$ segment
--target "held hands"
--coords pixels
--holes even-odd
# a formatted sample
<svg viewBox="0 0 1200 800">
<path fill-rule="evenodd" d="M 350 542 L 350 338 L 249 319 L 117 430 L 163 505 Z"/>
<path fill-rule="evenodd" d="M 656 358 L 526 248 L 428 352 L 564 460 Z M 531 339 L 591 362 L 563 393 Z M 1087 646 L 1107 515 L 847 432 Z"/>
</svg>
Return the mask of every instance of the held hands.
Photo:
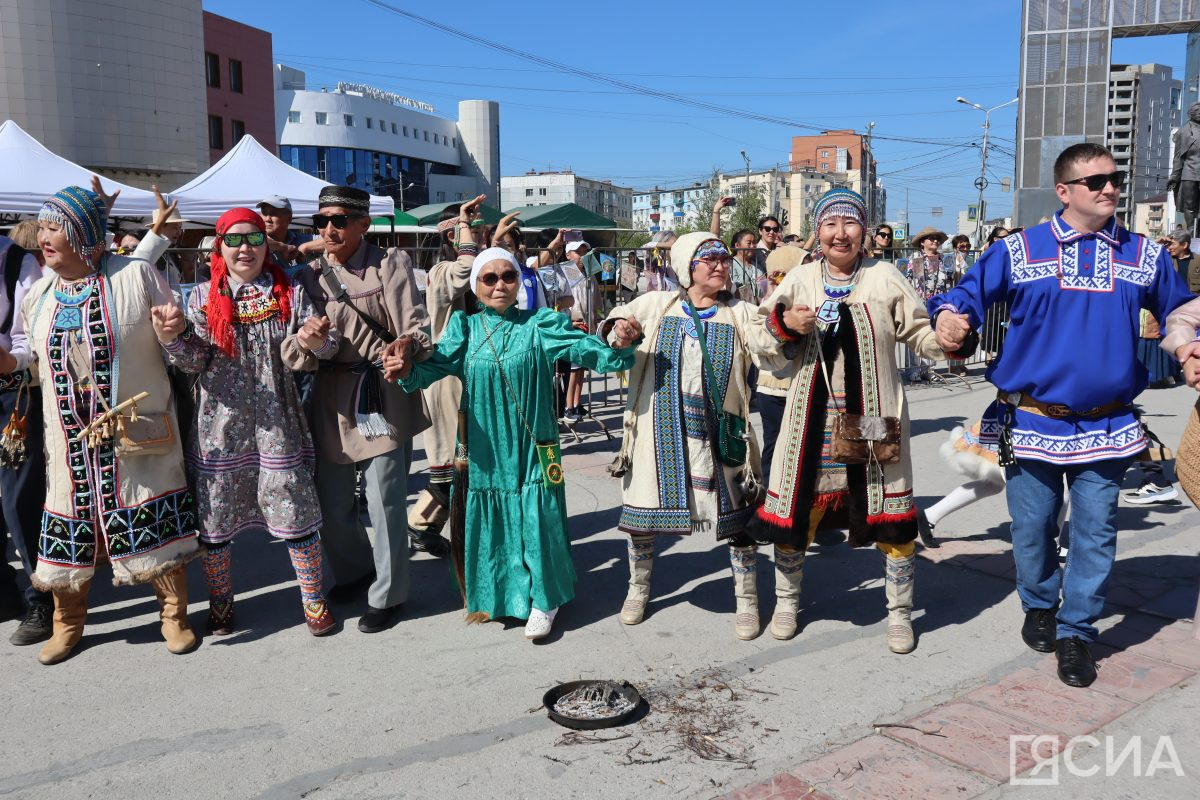
<svg viewBox="0 0 1200 800">
<path fill-rule="evenodd" d="M 618 319 L 614 324 L 611 345 L 613 349 L 622 349 L 630 347 L 642 334 L 643 330 L 641 324 L 634 318 Z"/>
<path fill-rule="evenodd" d="M 320 317 L 310 316 L 305 321 L 297 335 L 297 339 L 302 347 L 310 352 L 318 349 L 326 343 L 330 328 L 329 318 L 324 316 Z"/>
<path fill-rule="evenodd" d="M 1185 380 L 1190 387 L 1200 390 L 1200 342 L 1191 342 L 1178 348 L 1175 353 L 1177 360 L 1181 363 Z"/>
<path fill-rule="evenodd" d="M 816 324 L 816 312 L 806 305 L 799 304 L 783 311 L 783 322 L 790 329 L 802 335 L 812 334 Z"/>
<path fill-rule="evenodd" d="M 385 380 L 393 383 L 399 379 L 407 378 L 411 371 L 412 363 L 410 356 L 412 342 L 410 337 L 401 337 L 385 346 L 382 355 L 382 361 Z"/>
<path fill-rule="evenodd" d="M 173 303 L 151 307 L 151 320 L 157 339 L 163 344 L 169 344 L 186 330 L 186 319 L 181 309 Z"/>
<path fill-rule="evenodd" d="M 957 351 L 970 333 L 971 329 L 967 315 L 945 310 L 937 315 L 935 330 L 935 337 L 938 345 L 947 353 Z"/>
</svg>

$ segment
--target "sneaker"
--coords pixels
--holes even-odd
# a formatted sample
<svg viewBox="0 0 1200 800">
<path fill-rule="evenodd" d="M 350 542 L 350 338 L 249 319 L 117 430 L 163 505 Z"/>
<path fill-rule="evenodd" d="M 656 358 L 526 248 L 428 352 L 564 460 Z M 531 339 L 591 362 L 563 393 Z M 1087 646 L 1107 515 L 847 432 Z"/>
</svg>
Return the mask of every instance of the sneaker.
<svg viewBox="0 0 1200 800">
<path fill-rule="evenodd" d="M 541 639 L 547 636 L 551 631 L 552 625 L 558 609 L 553 609 L 548 612 L 542 611 L 535 608 L 532 609 L 525 628 L 525 634 L 526 638 L 532 641 Z"/>
<path fill-rule="evenodd" d="M 576 413 L 581 417 L 585 417 L 590 416 L 590 409 L 586 406 L 580 405 L 575 408 Z"/>
<path fill-rule="evenodd" d="M 1167 502 L 1178 498 L 1178 490 L 1171 484 L 1160 486 L 1152 481 L 1146 481 L 1137 490 L 1126 492 L 1122 496 L 1125 501 L 1132 504 L 1139 505 Z"/>
<path fill-rule="evenodd" d="M 560 421 L 561 422 L 568 425 L 572 425 L 581 421 L 582 417 L 576 409 L 567 409 Z"/>
<path fill-rule="evenodd" d="M 451 542 L 434 531 L 419 531 L 409 526 L 409 535 L 410 553 L 425 552 L 437 558 L 447 558 L 451 552 Z"/>
<path fill-rule="evenodd" d="M 30 604 L 24 618 L 10 638 L 10 643 L 16 646 L 26 646 L 50 639 L 52 632 L 52 607 L 41 603 Z"/>
</svg>

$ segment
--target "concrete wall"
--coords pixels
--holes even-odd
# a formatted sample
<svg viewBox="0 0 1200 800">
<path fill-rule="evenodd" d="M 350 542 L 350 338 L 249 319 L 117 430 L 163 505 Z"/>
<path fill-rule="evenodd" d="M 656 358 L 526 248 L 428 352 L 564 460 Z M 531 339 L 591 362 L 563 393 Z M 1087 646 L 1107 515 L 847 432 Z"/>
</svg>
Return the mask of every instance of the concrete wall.
<svg viewBox="0 0 1200 800">
<path fill-rule="evenodd" d="M 0 119 L 11 118 L 51 150 L 89 168 L 143 187 L 154 181 L 172 189 L 209 166 L 203 64 L 202 10 L 200 0 L 108 0 L 88 3 L 65 0 L 0 0 Z"/>
</svg>

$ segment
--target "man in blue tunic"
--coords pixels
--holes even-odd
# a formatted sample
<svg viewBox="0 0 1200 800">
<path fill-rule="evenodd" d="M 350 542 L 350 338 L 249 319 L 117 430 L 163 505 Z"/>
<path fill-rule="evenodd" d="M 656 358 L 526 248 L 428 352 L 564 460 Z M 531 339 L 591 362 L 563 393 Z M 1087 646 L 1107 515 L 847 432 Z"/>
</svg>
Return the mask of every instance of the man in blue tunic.
<svg viewBox="0 0 1200 800">
<path fill-rule="evenodd" d="M 1114 213 L 1125 178 L 1104 146 L 1084 142 L 1063 150 L 1054 164 L 1055 190 L 1063 206 L 1049 221 L 1009 236 L 986 252 L 955 288 L 928 301 L 938 341 L 945 351 L 969 356 L 989 305 L 1007 300 L 1011 320 L 1003 349 L 986 376 L 999 390 L 1002 433 L 1001 460 L 1006 466 L 1017 589 L 1026 616 L 1021 636 L 1033 650 L 1057 653 L 1059 679 L 1071 686 L 1089 686 L 1097 676 L 1089 645 L 1095 638 L 1115 557 L 1117 505 L 1121 479 L 1135 455 L 1146 447 L 1146 438 L 1130 404 L 1148 384 L 1147 372 L 1136 357 L 1140 309 L 1146 308 L 1160 320 L 1191 297 L 1164 247 L 1117 225 Z M 1070 556 L 1061 570 L 1055 541 L 1065 479 L 1072 503 Z"/>
</svg>

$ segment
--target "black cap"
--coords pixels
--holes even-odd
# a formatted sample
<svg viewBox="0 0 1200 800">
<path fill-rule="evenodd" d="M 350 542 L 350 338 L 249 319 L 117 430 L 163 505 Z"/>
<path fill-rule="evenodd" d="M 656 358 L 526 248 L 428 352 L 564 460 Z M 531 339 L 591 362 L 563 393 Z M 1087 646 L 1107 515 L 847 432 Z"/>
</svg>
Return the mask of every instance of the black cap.
<svg viewBox="0 0 1200 800">
<path fill-rule="evenodd" d="M 370 206 L 370 196 L 368 192 L 354 187 L 344 186 L 326 186 L 319 192 L 318 203 L 318 208 L 333 207 L 338 207 L 369 214 Z"/>
</svg>

